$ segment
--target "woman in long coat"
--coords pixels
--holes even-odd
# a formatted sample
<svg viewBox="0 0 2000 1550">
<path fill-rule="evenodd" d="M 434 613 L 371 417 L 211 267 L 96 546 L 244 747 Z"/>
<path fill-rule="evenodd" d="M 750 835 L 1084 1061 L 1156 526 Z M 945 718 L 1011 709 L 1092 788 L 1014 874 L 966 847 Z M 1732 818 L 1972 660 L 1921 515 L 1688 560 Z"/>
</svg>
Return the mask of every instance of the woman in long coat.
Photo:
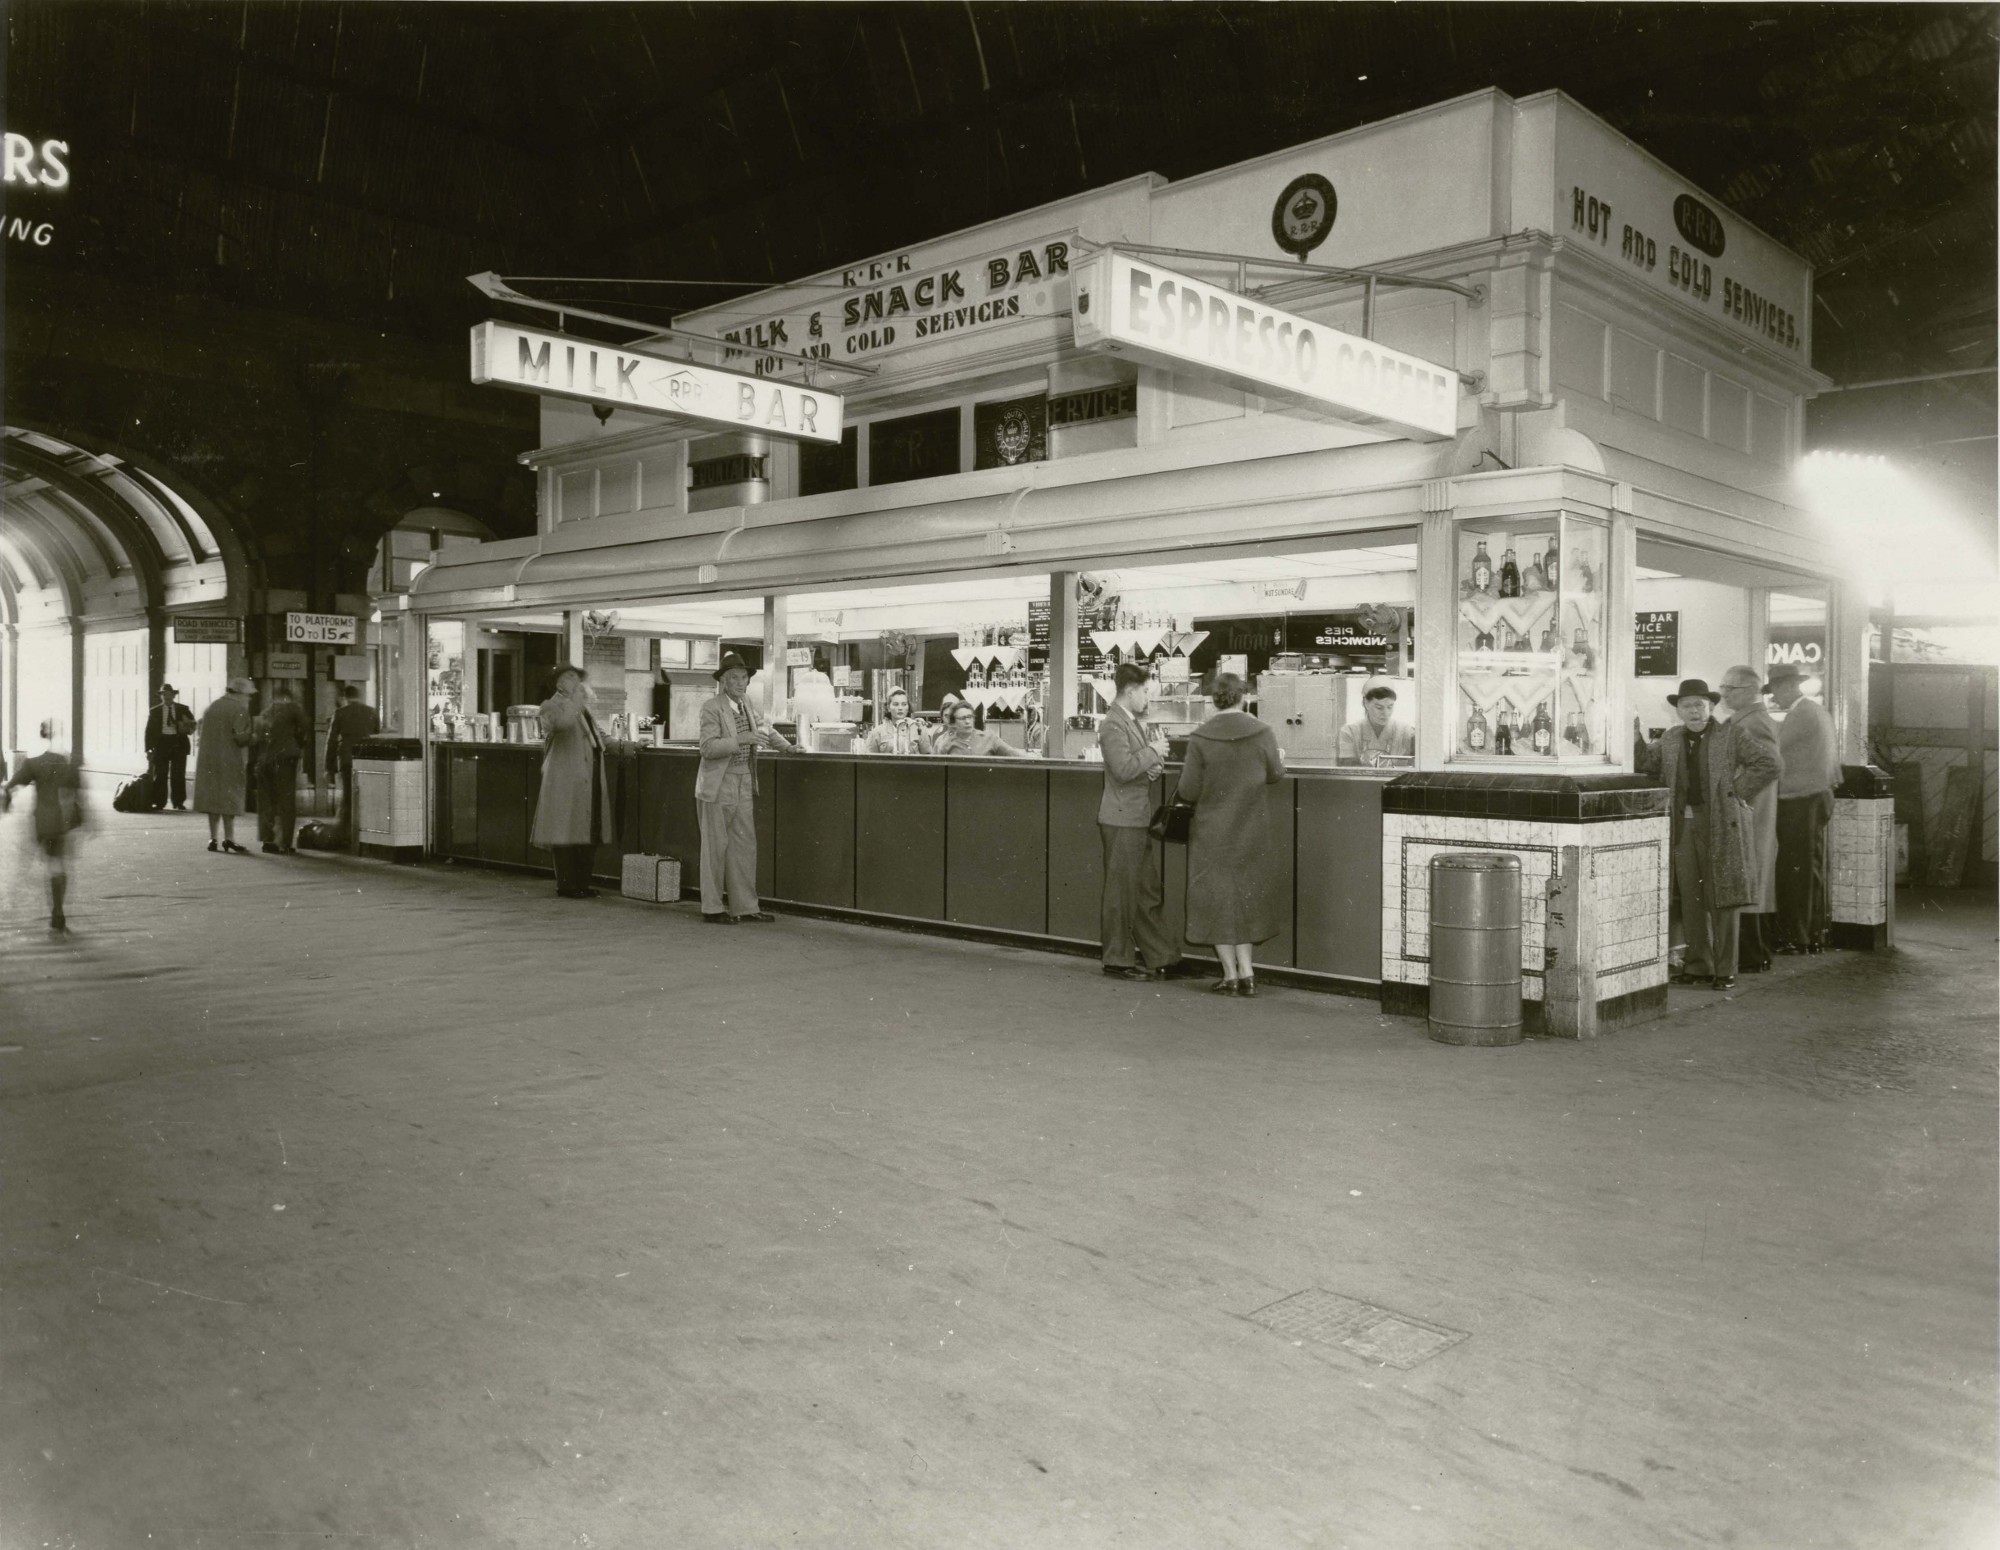
<svg viewBox="0 0 2000 1550">
<path fill-rule="evenodd" d="M 613 813 L 606 780 L 602 737 L 589 706 L 592 696 L 582 669 L 566 663 L 555 670 L 555 692 L 539 706 L 545 746 L 540 790 L 530 836 L 532 846 L 551 851 L 558 895 L 585 899 L 597 893 L 589 886 L 594 850 L 612 837 Z"/>
<path fill-rule="evenodd" d="M 247 855 L 247 849 L 234 842 L 234 817 L 244 810 L 246 791 L 246 750 L 254 736 L 249 702 L 256 692 L 254 682 L 247 678 L 232 678 L 224 695 L 211 702 L 201 715 L 193 797 L 193 808 L 208 815 L 209 850 Z M 218 819 L 221 827 L 222 841 L 217 845 Z"/>
<path fill-rule="evenodd" d="M 1223 994 L 1256 995 L 1251 957 L 1254 946 L 1278 935 L 1281 925 L 1271 900 L 1271 844 L 1266 787 L 1282 780 L 1284 761 L 1271 727 L 1239 709 L 1243 681 L 1232 673 L 1218 676 L 1211 694 L 1218 713 L 1193 730 L 1178 787 L 1178 797 L 1194 804 L 1189 843 L 1185 934 L 1188 941 L 1215 945 L 1224 976 L 1212 989 Z"/>
</svg>

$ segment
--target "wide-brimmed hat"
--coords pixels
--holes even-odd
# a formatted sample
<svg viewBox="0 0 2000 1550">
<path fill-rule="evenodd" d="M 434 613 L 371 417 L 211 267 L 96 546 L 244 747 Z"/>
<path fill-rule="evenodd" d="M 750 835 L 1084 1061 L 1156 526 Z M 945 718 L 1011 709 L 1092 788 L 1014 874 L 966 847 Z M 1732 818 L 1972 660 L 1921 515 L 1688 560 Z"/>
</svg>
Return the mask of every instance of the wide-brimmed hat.
<svg viewBox="0 0 2000 1550">
<path fill-rule="evenodd" d="M 729 671 L 739 669 L 750 675 L 752 669 L 740 654 L 732 652 L 723 655 L 718 666 L 711 676 L 718 682 Z"/>
<path fill-rule="evenodd" d="M 1784 683 L 1801 683 L 1807 675 L 1802 668 L 1794 664 L 1783 664 L 1771 669 L 1769 679 L 1763 686 L 1763 691 L 1767 693 L 1771 692 Z"/>
<path fill-rule="evenodd" d="M 160 686 L 160 692 L 163 694 L 172 693 L 177 694 L 178 692 L 174 685 L 163 682 Z"/>
<path fill-rule="evenodd" d="M 1693 697 L 1706 698 L 1712 705 L 1721 702 L 1721 693 L 1710 690 L 1705 680 L 1694 678 L 1682 680 L 1679 693 L 1666 696 L 1666 703 L 1676 707 L 1682 698 Z"/>
<path fill-rule="evenodd" d="M 257 688 L 254 680 L 248 677 L 235 677 L 228 680 L 228 692 L 248 696 L 255 696 Z"/>
</svg>

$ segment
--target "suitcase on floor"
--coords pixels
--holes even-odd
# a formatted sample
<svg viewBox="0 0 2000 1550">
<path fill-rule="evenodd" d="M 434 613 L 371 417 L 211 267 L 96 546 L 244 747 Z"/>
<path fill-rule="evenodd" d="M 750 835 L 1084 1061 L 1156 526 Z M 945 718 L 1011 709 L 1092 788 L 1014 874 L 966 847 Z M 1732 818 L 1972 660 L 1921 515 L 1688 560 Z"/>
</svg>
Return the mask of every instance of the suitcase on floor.
<svg viewBox="0 0 2000 1550">
<path fill-rule="evenodd" d="M 298 847 L 319 850 L 332 850 L 343 847 L 343 841 L 337 825 L 316 821 L 303 823 L 298 829 L 295 842 Z"/>
<path fill-rule="evenodd" d="M 623 857 L 621 887 L 622 896 L 649 902 L 677 902 L 680 897 L 680 862 L 675 858 L 631 852 Z"/>
<path fill-rule="evenodd" d="M 154 796 L 154 781 L 148 773 L 135 778 L 120 785 L 115 793 L 111 804 L 114 810 L 123 813 L 133 813 L 151 811 L 155 807 Z"/>
</svg>

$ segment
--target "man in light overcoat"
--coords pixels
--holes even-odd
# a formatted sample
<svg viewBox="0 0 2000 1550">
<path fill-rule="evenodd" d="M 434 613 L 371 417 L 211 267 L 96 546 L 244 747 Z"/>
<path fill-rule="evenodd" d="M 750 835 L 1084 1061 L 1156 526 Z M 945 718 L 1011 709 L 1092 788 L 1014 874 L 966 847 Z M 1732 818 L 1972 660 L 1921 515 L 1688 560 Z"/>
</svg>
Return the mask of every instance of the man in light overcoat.
<svg viewBox="0 0 2000 1550">
<path fill-rule="evenodd" d="M 1686 955 L 1677 984 L 1709 980 L 1717 990 L 1733 989 L 1739 944 L 1739 910 L 1754 898 L 1749 801 L 1777 780 L 1780 766 L 1776 745 L 1712 719 L 1713 706 L 1722 698 L 1699 679 L 1688 679 L 1668 701 L 1682 719 L 1655 743 L 1641 743 L 1636 752 L 1636 769 L 1657 778 L 1670 792 L 1672 855 Z"/>
<path fill-rule="evenodd" d="M 757 858 L 754 799 L 757 790 L 756 753 L 761 747 L 789 751 L 794 746 L 771 726 L 761 711 L 747 700 L 750 670 L 739 654 L 726 654 L 714 674 L 722 690 L 702 705 L 699 726 L 700 761 L 695 792 L 701 839 L 702 914 L 705 921 L 721 924 L 772 921 L 774 917 L 762 909 L 756 890 Z"/>
<path fill-rule="evenodd" d="M 1171 940 L 1163 921 L 1162 845 L 1148 830 L 1153 810 L 1151 786 L 1166 762 L 1144 719 L 1150 692 L 1150 673 L 1136 663 L 1121 663 L 1115 671 L 1116 698 L 1098 728 L 1105 777 L 1098 818 L 1103 860 L 1100 923 L 1104 974 L 1142 980 L 1161 980 L 1180 959 L 1179 946 Z"/>
<path fill-rule="evenodd" d="M 1778 845 L 1777 837 L 1778 807 L 1783 766 L 1779 727 L 1763 703 L 1761 676 L 1747 665 L 1728 668 L 1720 682 L 1723 704 L 1739 737 L 1750 737 L 1767 744 L 1780 760 L 1780 777 L 1751 798 L 1751 877 L 1754 895 L 1742 911 L 1740 935 L 1740 968 L 1756 973 L 1769 969 L 1776 935 Z"/>
</svg>

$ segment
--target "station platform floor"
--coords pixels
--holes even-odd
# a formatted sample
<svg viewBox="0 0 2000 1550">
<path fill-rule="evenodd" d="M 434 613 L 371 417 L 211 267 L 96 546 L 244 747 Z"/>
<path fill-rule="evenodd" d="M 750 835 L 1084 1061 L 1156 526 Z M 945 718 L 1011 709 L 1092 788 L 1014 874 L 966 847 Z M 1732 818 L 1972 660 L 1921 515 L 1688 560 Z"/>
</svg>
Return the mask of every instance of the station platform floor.
<svg viewBox="0 0 2000 1550">
<path fill-rule="evenodd" d="M 199 816 L 101 814 L 78 859 L 71 938 L 50 938 L 18 808 L 0 837 L 0 1546 L 119 1550 L 290 1545 L 1065 1550 L 1069 1547 L 1549 1550 L 1553 1547 L 1992 1547 L 1996 1514 L 1996 918 L 1990 898 L 1905 894 L 1896 952 L 1834 955 L 1590 1042 L 1460 1050 L 1354 999 L 1275 989 L 1252 1003 L 1103 978 L 1091 961 L 803 919 L 720 930 L 685 908 L 563 899 L 528 875 L 321 857 L 209 856 Z"/>
</svg>

